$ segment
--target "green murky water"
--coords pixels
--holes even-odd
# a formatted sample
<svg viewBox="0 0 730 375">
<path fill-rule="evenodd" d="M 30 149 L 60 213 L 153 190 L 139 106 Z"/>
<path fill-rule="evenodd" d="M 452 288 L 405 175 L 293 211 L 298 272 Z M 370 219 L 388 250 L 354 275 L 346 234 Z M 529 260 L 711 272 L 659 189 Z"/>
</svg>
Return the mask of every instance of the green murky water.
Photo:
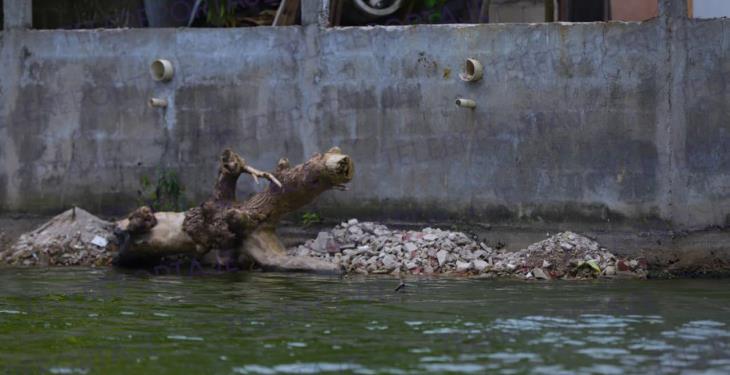
<svg viewBox="0 0 730 375">
<path fill-rule="evenodd" d="M 77 269 L 0 269 L 0 363 L 5 373 L 97 374 L 127 373 L 172 374 L 376 373 L 411 374 L 455 372 L 521 374 L 595 373 L 606 374 L 641 373 L 730 373 L 730 284 L 726 281 L 641 281 L 532 283 L 478 280 L 432 279 L 411 280 L 403 293 L 393 292 L 399 281 L 392 278 L 354 278 L 248 273 L 196 276 L 147 276 L 108 270 Z"/>
</svg>

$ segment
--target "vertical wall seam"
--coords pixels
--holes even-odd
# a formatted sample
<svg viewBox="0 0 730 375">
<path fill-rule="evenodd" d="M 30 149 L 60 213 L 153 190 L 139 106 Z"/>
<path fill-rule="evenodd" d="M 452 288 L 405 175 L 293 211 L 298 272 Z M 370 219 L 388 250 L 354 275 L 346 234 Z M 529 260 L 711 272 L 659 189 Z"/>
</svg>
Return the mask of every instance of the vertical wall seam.
<svg viewBox="0 0 730 375">
<path fill-rule="evenodd" d="M 665 27 L 665 38 L 667 58 L 667 70 L 666 74 L 667 92 L 667 113 L 668 117 L 666 127 L 667 134 L 666 145 L 668 152 L 668 165 L 668 211 L 672 224 L 676 224 L 676 220 L 674 206 L 674 170 L 675 166 L 674 159 L 673 128 L 672 104 L 673 87 L 674 57 L 673 48 L 673 29 L 672 15 L 667 13 L 665 9 L 664 25 Z"/>
</svg>

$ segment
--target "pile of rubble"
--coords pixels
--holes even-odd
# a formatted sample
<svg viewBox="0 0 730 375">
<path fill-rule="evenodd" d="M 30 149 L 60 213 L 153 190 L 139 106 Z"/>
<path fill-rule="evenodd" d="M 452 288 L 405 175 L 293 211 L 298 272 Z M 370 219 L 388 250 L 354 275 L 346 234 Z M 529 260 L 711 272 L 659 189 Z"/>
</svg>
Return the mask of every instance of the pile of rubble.
<svg viewBox="0 0 730 375">
<path fill-rule="evenodd" d="M 115 246 L 111 241 L 114 237 L 114 224 L 100 219 L 84 210 L 79 208 L 73 208 L 55 217 L 39 228 L 29 233 L 22 235 L 14 245 L 0 252 L 0 262 L 12 265 L 29 266 L 37 265 L 42 266 L 99 266 L 110 265 L 113 258 L 116 253 Z"/>
<path fill-rule="evenodd" d="M 320 232 L 317 238 L 295 248 L 289 249 L 289 255 L 318 257 L 339 264 L 348 272 L 366 274 L 400 273 L 415 274 L 451 274 L 478 275 L 484 277 L 513 277 L 531 279 L 573 279 L 623 276 L 639 278 L 646 277 L 646 262 L 642 260 L 620 259 L 588 238 L 569 232 L 563 232 L 516 252 L 499 251 L 473 239 L 464 233 L 428 228 L 421 231 L 401 230 L 392 230 L 383 225 L 352 219 L 337 226 L 328 232 Z"/>
</svg>

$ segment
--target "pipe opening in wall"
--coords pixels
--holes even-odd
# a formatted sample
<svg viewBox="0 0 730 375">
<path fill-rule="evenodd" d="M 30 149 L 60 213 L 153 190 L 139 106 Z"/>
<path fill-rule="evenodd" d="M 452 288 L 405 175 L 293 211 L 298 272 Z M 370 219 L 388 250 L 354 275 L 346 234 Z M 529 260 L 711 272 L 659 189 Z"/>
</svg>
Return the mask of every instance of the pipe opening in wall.
<svg viewBox="0 0 730 375">
<path fill-rule="evenodd" d="M 455 104 L 460 107 L 467 108 L 474 108 L 476 107 L 476 103 L 475 101 L 470 99 L 469 99 L 460 98 L 456 99 Z"/>
<path fill-rule="evenodd" d="M 168 104 L 167 100 L 166 99 L 156 98 L 150 98 L 148 102 L 148 105 L 153 108 L 166 108 Z"/>
<path fill-rule="evenodd" d="M 171 80 L 173 76 L 174 72 L 173 65 L 169 60 L 161 59 L 157 59 L 151 64 L 150 69 L 151 74 L 154 80 L 163 82 Z"/>
<path fill-rule="evenodd" d="M 480 80 L 483 76 L 483 67 L 481 63 L 477 60 L 472 58 L 466 60 L 464 66 L 464 70 L 460 77 L 463 81 L 474 82 Z"/>
</svg>

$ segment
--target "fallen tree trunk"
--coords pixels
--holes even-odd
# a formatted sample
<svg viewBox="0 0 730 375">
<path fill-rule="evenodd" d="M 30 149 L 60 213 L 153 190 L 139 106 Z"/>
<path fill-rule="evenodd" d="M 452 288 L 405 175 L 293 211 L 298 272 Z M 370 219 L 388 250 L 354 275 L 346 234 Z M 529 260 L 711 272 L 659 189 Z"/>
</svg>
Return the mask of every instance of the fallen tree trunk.
<svg viewBox="0 0 730 375">
<path fill-rule="evenodd" d="M 281 159 L 274 173 L 262 172 L 246 164 L 245 160 L 230 150 L 222 152 L 217 179 L 211 197 L 200 205 L 183 213 L 167 212 L 154 213 L 147 207 L 138 208 L 126 219 L 117 223 L 123 238 L 119 259 L 121 264 L 130 264 L 142 259 L 153 259 L 176 254 L 202 255 L 212 250 L 236 250 L 236 259 L 243 264 L 251 262 L 265 269 L 291 271 L 317 271 L 330 272 L 338 270 L 330 263 L 312 258 L 298 258 L 286 257 L 284 249 L 274 231 L 281 217 L 311 202 L 324 191 L 331 189 L 343 189 L 353 176 L 354 168 L 351 159 L 336 147 L 323 154 L 316 154 L 305 163 L 290 168 L 287 159 Z M 236 183 L 242 173 L 250 174 L 257 180 L 262 177 L 270 182 L 268 188 L 243 202 L 236 201 Z"/>
</svg>

